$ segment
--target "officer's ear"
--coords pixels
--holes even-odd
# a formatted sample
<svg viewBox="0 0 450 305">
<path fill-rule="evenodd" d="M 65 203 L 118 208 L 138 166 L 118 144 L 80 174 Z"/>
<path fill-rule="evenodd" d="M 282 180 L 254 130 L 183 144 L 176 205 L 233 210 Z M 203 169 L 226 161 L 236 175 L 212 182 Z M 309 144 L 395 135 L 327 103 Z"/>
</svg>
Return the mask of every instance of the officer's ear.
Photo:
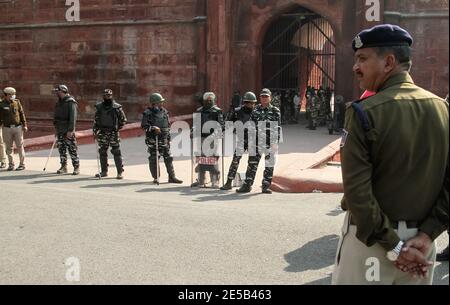
<svg viewBox="0 0 450 305">
<path fill-rule="evenodd" d="M 393 71 L 398 65 L 398 62 L 394 54 L 390 53 L 389 53 L 385 55 L 385 63 L 384 72 L 389 73 Z"/>
</svg>

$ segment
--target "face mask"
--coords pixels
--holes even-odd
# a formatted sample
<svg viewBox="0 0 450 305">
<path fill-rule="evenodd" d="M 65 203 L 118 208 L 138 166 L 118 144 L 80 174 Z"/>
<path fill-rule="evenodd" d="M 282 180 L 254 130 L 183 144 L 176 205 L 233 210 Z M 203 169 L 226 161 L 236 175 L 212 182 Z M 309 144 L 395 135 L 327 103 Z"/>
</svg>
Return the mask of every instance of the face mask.
<svg viewBox="0 0 450 305">
<path fill-rule="evenodd" d="M 16 99 L 16 95 L 12 95 L 11 98 L 12 100 Z"/>
</svg>

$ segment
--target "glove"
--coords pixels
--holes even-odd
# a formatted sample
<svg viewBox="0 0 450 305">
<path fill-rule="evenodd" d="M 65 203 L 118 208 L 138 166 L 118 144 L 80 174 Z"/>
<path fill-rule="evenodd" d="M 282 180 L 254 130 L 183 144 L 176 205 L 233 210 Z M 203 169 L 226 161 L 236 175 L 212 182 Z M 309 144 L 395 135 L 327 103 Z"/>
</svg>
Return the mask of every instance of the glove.
<svg viewBox="0 0 450 305">
<path fill-rule="evenodd" d="M 161 133 L 161 129 L 160 128 L 155 126 L 156 127 L 151 128 L 154 130 L 152 131 L 156 133 L 154 134 L 160 135 Z"/>
</svg>

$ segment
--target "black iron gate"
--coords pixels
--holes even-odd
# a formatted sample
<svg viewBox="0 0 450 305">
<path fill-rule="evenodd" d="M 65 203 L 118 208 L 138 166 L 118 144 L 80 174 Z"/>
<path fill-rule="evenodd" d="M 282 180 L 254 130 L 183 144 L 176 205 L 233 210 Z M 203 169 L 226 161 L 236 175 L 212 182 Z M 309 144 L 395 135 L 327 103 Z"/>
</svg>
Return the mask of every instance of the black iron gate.
<svg viewBox="0 0 450 305">
<path fill-rule="evenodd" d="M 294 90 L 298 91 L 310 86 L 317 88 L 321 86 L 334 90 L 335 84 L 335 42 L 332 28 L 328 21 L 322 17 L 308 10 L 302 8 L 294 12 L 282 15 L 271 27 L 267 32 L 263 46 L 262 59 L 263 69 L 263 86 L 275 90 Z"/>
</svg>

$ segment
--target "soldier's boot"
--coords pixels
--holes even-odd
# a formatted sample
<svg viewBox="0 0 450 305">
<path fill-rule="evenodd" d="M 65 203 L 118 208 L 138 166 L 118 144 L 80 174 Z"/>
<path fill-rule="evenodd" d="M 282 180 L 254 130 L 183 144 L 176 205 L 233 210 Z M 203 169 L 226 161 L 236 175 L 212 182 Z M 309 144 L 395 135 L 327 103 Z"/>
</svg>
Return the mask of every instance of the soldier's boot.
<svg viewBox="0 0 450 305">
<path fill-rule="evenodd" d="M 224 186 L 220 188 L 220 190 L 227 191 L 232 189 L 232 181 L 234 180 L 228 179 Z"/>
<path fill-rule="evenodd" d="M 219 189 L 219 174 L 217 173 L 210 173 L 210 177 L 213 190 L 214 189 Z"/>
<path fill-rule="evenodd" d="M 169 176 L 168 183 L 175 184 L 181 184 L 184 182 L 181 180 L 177 179 L 175 173 L 172 160 L 166 163 L 166 164 L 168 175 Z"/>
<path fill-rule="evenodd" d="M 155 159 L 151 159 L 149 162 L 149 167 L 151 174 L 153 178 L 153 184 L 157 185 L 161 184 L 159 182 L 159 177 L 157 177 L 157 166 L 159 166 L 159 161 L 157 165 L 156 158 Z"/>
<path fill-rule="evenodd" d="M 80 168 L 79 165 L 75 166 L 72 174 L 72 175 L 76 176 L 80 174 Z"/>
<path fill-rule="evenodd" d="M 67 165 L 66 164 L 62 164 L 60 168 L 58 169 L 56 173 L 59 174 L 66 174 L 68 172 L 67 167 Z"/>
<path fill-rule="evenodd" d="M 96 175 L 96 178 L 100 178 L 107 177 L 108 175 L 108 162 L 107 157 L 100 156 L 100 162 L 101 172 Z"/>
<path fill-rule="evenodd" d="M 235 191 L 238 193 L 250 193 L 252 189 L 250 185 L 249 184 L 245 182 L 240 188 Z"/>
<path fill-rule="evenodd" d="M 272 191 L 270 189 L 271 184 L 266 182 L 264 182 L 262 186 L 262 193 L 265 194 L 272 194 Z"/>
<path fill-rule="evenodd" d="M 123 179 L 123 174 L 124 170 L 123 161 L 121 155 L 114 155 L 114 159 L 117 172 L 117 174 L 116 179 L 121 180 Z"/>
<path fill-rule="evenodd" d="M 200 170 L 199 173 L 198 180 L 191 185 L 191 187 L 204 187 L 205 183 L 205 176 L 206 176 L 205 172 Z"/>
<path fill-rule="evenodd" d="M 8 169 L 7 167 L 7 171 L 13 171 L 14 169 L 14 164 L 9 164 Z"/>
</svg>

